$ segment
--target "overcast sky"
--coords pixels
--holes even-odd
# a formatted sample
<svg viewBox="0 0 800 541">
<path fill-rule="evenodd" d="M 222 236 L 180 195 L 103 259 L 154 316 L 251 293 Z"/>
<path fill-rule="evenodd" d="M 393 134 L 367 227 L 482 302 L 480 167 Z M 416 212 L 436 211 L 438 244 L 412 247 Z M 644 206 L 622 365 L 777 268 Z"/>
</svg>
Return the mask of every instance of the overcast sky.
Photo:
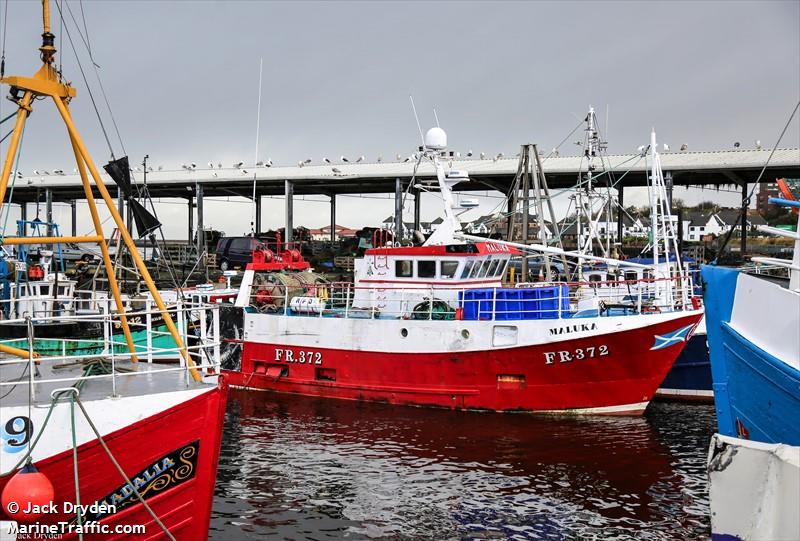
<svg viewBox="0 0 800 541">
<path fill-rule="evenodd" d="M 728 149 L 738 140 L 745 147 L 773 145 L 800 95 L 800 2 L 440 2 L 243 2 L 83 1 L 83 7 L 93 54 L 126 149 L 134 164 L 149 153 L 152 164 L 172 168 L 186 162 L 252 161 L 255 150 L 259 58 L 264 62 L 259 158 L 286 165 L 308 158 L 367 155 L 368 161 L 413 152 L 419 137 L 407 97 L 413 93 L 424 127 L 432 125 L 434 106 L 453 150 L 515 154 L 522 143 L 535 142 L 549 151 L 577 125 L 590 104 L 596 107 L 607 136 L 610 153 L 626 153 L 647 142 L 650 128 L 655 127 L 661 141 L 695 150 Z M 19 169 L 72 169 L 71 152 L 52 104 L 37 102 L 26 131 Z M 29 75 L 38 68 L 39 2 L 11 1 L 8 7 L 6 74 Z M 110 157 L 73 52 L 54 5 L 53 28 L 65 75 L 79 88 L 73 114 L 98 164 Z M 391 199 L 341 198 L 338 222 L 349 227 L 377 223 L 393 211 Z M 206 224 L 233 234 L 248 230 L 249 205 L 243 200 L 206 203 Z M 123 153 L 92 70 L 81 35 L 64 6 L 65 19 L 117 155 Z M 185 236 L 186 204 L 164 202 L 158 209 L 169 237 Z M 318 226 L 328 223 L 328 206 L 320 202 L 297 202 L 295 224 Z M 283 223 L 283 201 L 274 198 L 264 204 L 264 227 Z M 800 147 L 800 121 L 796 118 L 781 147 Z M 432 196 L 424 201 L 423 217 L 430 220 L 439 214 Z M 491 210 L 499 201 L 488 197 L 469 217 Z M 717 194 L 686 194 L 680 188 L 675 194 L 693 201 Z M 576 153 L 575 135 L 561 148 L 562 154 Z M 67 2 L 82 28 L 80 3 Z M 2 117 L 13 110 L 10 103 L 2 99 Z M 721 194 L 722 202 L 736 202 L 737 194 Z M 60 210 L 56 215 L 68 226 L 68 213 Z"/>
</svg>

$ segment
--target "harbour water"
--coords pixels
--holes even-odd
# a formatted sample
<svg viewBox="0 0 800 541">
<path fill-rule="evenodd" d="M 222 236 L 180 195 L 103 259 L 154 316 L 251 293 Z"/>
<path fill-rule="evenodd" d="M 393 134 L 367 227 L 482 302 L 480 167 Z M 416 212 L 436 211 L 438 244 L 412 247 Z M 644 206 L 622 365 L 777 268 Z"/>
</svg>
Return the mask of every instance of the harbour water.
<svg viewBox="0 0 800 541">
<path fill-rule="evenodd" d="M 652 403 L 644 417 L 621 418 L 507 415 L 423 409 L 265 393 L 232 392 L 228 406 L 209 539 L 223 541 L 270 538 L 281 539 L 629 539 L 708 539 L 710 528 L 705 466 L 708 444 L 716 424 L 712 405 Z"/>
</svg>

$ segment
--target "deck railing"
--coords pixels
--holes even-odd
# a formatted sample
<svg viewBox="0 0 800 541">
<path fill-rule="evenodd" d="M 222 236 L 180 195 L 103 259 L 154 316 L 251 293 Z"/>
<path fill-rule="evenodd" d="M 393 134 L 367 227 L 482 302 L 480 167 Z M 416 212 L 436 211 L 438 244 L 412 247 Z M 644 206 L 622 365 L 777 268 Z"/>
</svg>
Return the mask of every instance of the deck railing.
<svg viewBox="0 0 800 541">
<path fill-rule="evenodd" d="M 82 375 L 77 380 L 104 379 L 110 381 L 112 393 L 116 396 L 117 378 L 175 372 L 184 372 L 187 383 L 191 377 L 191 369 L 195 369 L 204 376 L 218 375 L 220 368 L 220 326 L 218 305 L 188 301 L 167 306 L 167 311 L 174 320 L 188 355 L 195 366 L 190 366 L 163 322 L 163 314 L 155 308 L 153 300 L 145 300 L 143 309 L 124 313 L 132 334 L 137 334 L 134 354 L 130 352 L 122 329 L 120 316 L 114 309 L 114 299 L 95 299 L 98 312 L 80 315 L 69 315 L 46 319 L 29 317 L 0 321 L 0 329 L 15 326 L 26 330 L 24 338 L 0 338 L 0 344 L 29 352 L 26 358 L 4 354 L 0 355 L 0 368 L 28 365 L 28 382 L 24 378 L 0 382 L 0 389 L 21 385 L 30 385 L 32 394 L 39 383 L 75 383 L 77 377 L 48 377 L 36 376 L 36 366 L 47 364 L 54 367 L 67 366 L 79 359 L 100 359 L 110 366 L 109 374 Z M 37 325 L 43 323 L 70 325 L 85 329 L 95 336 L 78 336 L 66 338 L 36 337 Z M 175 366 L 161 366 L 155 371 L 118 371 L 118 362 L 130 360 L 135 356 L 141 363 L 168 362 Z M 161 337 L 167 338 L 159 345 L 153 344 Z"/>
<path fill-rule="evenodd" d="M 402 288 L 357 286 L 348 282 L 285 286 L 281 284 L 253 285 L 250 297 L 250 308 L 265 313 L 314 317 L 336 317 L 366 319 L 458 319 L 503 320 L 526 319 L 561 319 L 599 315 L 628 315 L 688 310 L 696 308 L 693 281 L 690 276 L 612 281 L 528 283 L 518 283 L 512 288 L 473 288 L 438 286 L 417 286 L 404 284 Z"/>
</svg>

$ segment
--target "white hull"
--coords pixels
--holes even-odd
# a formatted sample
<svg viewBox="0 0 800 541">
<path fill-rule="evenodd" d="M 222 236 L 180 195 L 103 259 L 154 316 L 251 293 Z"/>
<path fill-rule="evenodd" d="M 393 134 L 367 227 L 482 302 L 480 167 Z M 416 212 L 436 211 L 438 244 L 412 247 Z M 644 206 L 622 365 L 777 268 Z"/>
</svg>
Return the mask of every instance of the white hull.
<svg viewBox="0 0 800 541">
<path fill-rule="evenodd" d="M 752 540 L 787 541 L 800 539 L 800 447 L 781 444 L 768 444 L 724 436 L 716 434 L 712 439 L 708 463 L 712 528 L 712 539 L 727 540 Z"/>
</svg>

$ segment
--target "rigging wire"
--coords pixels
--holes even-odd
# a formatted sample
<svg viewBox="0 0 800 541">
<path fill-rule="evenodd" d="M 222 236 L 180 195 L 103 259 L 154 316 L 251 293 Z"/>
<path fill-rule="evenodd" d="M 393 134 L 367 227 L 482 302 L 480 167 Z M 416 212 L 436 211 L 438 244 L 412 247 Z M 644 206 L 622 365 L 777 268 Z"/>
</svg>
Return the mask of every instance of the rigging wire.
<svg viewBox="0 0 800 541">
<path fill-rule="evenodd" d="M 68 25 L 64 25 L 64 30 L 76 58 L 76 62 L 85 84 L 104 137 L 110 152 L 112 160 L 114 159 L 114 151 L 105 126 L 101 116 L 93 93 L 89 84 L 81 61 L 70 32 Z M 63 12 L 59 3 L 55 3 L 60 17 L 63 22 L 64 17 Z"/>
<path fill-rule="evenodd" d="M 99 65 L 95 62 L 91 48 L 83 10 L 82 0 L 80 4 L 84 27 L 85 37 L 81 31 L 77 21 L 71 9 L 67 0 L 62 0 L 67 9 L 86 48 L 103 98 L 111 120 L 121 148 L 124 155 L 128 155 L 127 154 L 115 117 L 103 85 L 99 72 Z"/>
<path fill-rule="evenodd" d="M 785 134 L 791 124 L 794 117 L 800 107 L 800 101 L 797 102 L 788 119 L 764 164 L 760 173 L 747 196 L 742 202 L 742 207 L 746 210 L 750 203 L 755 190 L 759 185 L 767 167 Z M 742 218 L 741 211 L 737 216 L 736 220 L 727 233 L 725 238 L 718 251 L 717 256 L 711 264 L 716 265 L 719 257 L 724 251 L 734 231 Z M 746 223 L 742 223 L 742 235 L 746 237 Z M 743 258 L 745 254 L 741 254 Z"/>
</svg>

